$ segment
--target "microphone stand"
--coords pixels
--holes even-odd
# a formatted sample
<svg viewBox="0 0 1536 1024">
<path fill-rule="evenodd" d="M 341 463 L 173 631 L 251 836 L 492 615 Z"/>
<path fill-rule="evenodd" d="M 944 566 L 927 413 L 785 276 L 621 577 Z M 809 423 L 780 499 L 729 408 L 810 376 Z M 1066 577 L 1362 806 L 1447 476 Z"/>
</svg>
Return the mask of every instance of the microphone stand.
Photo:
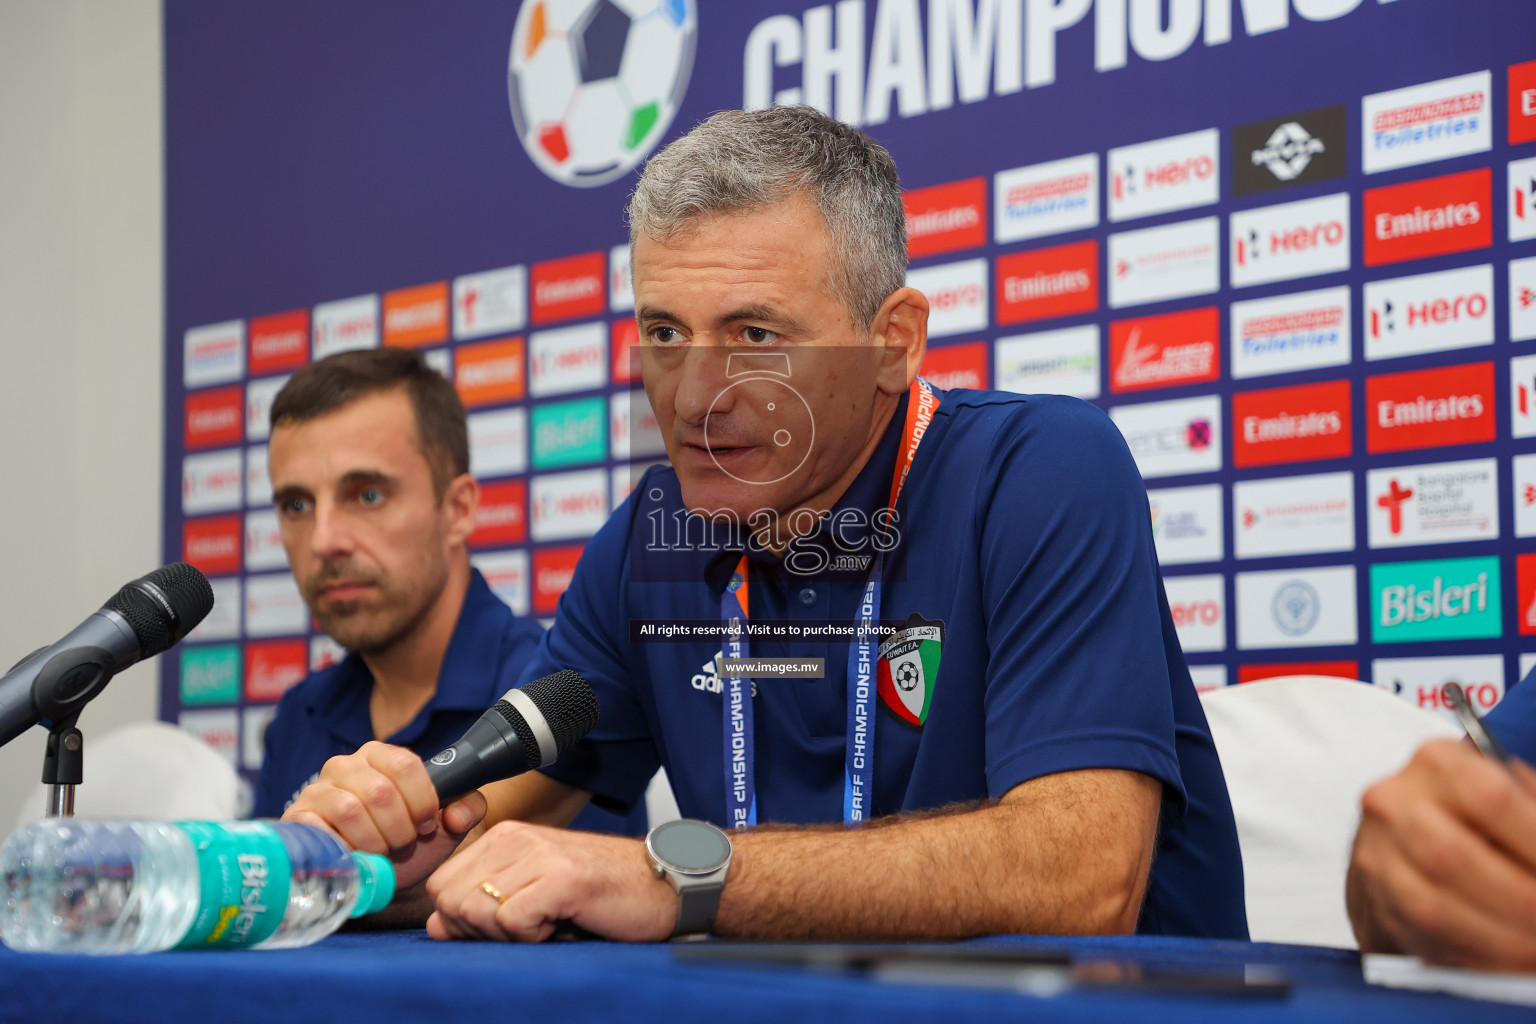
<svg viewBox="0 0 1536 1024">
<path fill-rule="evenodd" d="M 42 781 L 47 787 L 47 817 L 70 817 L 74 815 L 75 787 L 83 782 L 83 735 L 75 725 L 79 715 L 78 711 L 54 723 L 47 740 L 42 777 Z"/>
</svg>

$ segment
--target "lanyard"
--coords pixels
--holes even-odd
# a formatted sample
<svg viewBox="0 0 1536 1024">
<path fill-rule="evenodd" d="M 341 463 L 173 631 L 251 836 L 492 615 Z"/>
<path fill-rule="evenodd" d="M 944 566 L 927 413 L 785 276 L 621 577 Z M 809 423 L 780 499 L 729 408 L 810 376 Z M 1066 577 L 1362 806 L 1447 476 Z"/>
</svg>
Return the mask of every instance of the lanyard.
<svg viewBox="0 0 1536 1024">
<path fill-rule="evenodd" d="M 873 779 L 873 748 L 875 715 L 875 661 L 878 639 L 873 626 L 879 620 L 884 551 L 877 551 L 856 613 L 857 631 L 848 653 L 848 719 L 843 806 L 844 824 L 854 824 L 868 818 Z M 753 706 L 749 679 L 722 677 L 723 732 L 727 821 L 730 828 L 744 828 L 757 822 L 754 767 Z M 893 510 L 903 489 L 917 451 L 940 401 L 927 382 L 918 377 L 910 388 L 908 406 L 888 506 Z M 722 657 L 738 660 L 750 656 L 746 628 L 749 612 L 748 559 L 743 554 L 721 597 Z"/>
</svg>

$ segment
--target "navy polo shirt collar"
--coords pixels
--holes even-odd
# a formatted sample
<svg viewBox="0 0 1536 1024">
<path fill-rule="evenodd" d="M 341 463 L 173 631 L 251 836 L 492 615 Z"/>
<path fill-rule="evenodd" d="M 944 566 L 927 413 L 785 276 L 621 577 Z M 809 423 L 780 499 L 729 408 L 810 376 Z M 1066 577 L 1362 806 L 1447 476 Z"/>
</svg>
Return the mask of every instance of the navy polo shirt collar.
<svg viewBox="0 0 1536 1024">
<path fill-rule="evenodd" d="M 797 547 L 818 546 L 831 559 L 845 552 L 867 552 L 870 548 L 863 543 L 871 531 L 871 518 L 886 507 L 897 462 L 909 399 L 909 393 L 903 393 L 881 439 L 867 462 L 827 516 L 822 518 L 811 532 L 795 541 Z M 741 545 L 718 551 L 705 565 L 705 580 L 716 595 L 723 591 L 742 554 Z M 782 566 L 783 557 L 748 544 L 747 555 L 754 571 L 790 575 Z M 829 569 L 815 576 L 828 579 L 848 577 L 862 581 L 868 570 L 838 571 Z M 860 515 L 841 522 L 838 516 L 846 510 L 856 510 Z M 809 578 L 803 573 L 792 573 L 797 580 Z"/>
<path fill-rule="evenodd" d="M 441 711 L 471 711 L 485 709 L 484 680 L 498 674 L 497 646 L 478 642 L 476 637 L 497 635 L 511 610 L 494 595 L 479 570 L 473 568 L 464 602 L 438 676 L 436 690 L 429 701 L 409 724 L 387 739 L 391 743 L 408 746 L 424 732 L 433 715 Z M 310 716 L 329 723 L 332 734 L 355 749 L 374 739 L 369 707 L 373 678 L 359 654 L 349 652 L 324 686 L 318 689 L 304 707 Z"/>
</svg>

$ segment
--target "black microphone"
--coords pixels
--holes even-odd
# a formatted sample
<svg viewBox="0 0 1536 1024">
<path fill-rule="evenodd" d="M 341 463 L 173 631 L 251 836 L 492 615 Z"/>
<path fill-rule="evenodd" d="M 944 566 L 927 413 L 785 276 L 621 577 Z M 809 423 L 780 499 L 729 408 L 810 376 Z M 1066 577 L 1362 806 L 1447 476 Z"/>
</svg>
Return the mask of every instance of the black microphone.
<svg viewBox="0 0 1536 1024">
<path fill-rule="evenodd" d="M 562 670 L 508 691 L 499 702 L 481 716 L 458 741 L 424 763 L 444 806 L 481 786 L 548 765 L 594 727 L 600 717 L 599 703 L 589 684 L 573 670 Z"/>
<path fill-rule="evenodd" d="M 210 583 L 199 570 L 185 563 L 172 563 L 123 586 L 105 605 L 59 641 L 27 656 L 0 680 L 0 746 L 42 721 L 53 725 L 80 710 L 101 691 L 114 674 L 144 658 L 154 657 L 180 640 L 206 616 L 215 603 Z"/>
</svg>

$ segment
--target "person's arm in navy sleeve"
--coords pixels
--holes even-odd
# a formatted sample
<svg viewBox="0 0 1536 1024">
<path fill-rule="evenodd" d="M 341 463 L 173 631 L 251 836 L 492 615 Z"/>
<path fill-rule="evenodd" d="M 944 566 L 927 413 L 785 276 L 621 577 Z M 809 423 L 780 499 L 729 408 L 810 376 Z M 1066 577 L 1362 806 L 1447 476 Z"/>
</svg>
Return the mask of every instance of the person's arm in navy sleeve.
<svg viewBox="0 0 1536 1024">
<path fill-rule="evenodd" d="M 1536 771 L 1517 759 L 1510 770 L 1482 755 L 1467 742 L 1437 740 L 1423 746 L 1401 772 L 1371 787 L 1363 796 L 1361 821 L 1345 886 L 1347 907 L 1360 948 L 1363 952 L 1408 953 L 1439 963 L 1497 970 L 1536 971 Z M 1512 755 L 1530 760 L 1536 752 L 1536 683 L 1529 678 L 1513 688 L 1487 721 Z"/>
<path fill-rule="evenodd" d="M 715 925 L 717 934 L 757 938 L 934 939 L 994 933 L 1114 933 L 1134 930 L 1150 867 L 1164 787 L 1178 784 L 1156 588 L 1144 491 L 1123 442 L 1108 420 L 1092 410 L 1080 424 L 1091 452 L 1073 448 L 1053 465 L 1057 477 L 1012 481 L 1050 495 L 1061 511 L 1045 518 L 1071 535 L 1050 540 L 1065 546 L 1050 569 L 1062 615 L 1037 614 L 1036 540 L 1014 506 L 996 508 L 981 527 L 979 558 L 990 567 L 984 584 L 999 676 L 989 683 L 988 710 L 1008 715 L 1012 689 L 1064 685 L 1054 673 L 1104 674 L 1108 719 L 1097 732 L 1061 736 L 1063 746 L 1102 744 L 1103 733 L 1122 728 L 1144 738 L 1118 759 L 1099 749 L 1073 760 L 1017 744 L 988 757 L 997 802 L 887 820 L 870 827 L 762 828 L 734 837 L 735 854 Z M 441 868 L 427 883 L 438 907 L 427 928 L 434 937 L 541 940 L 564 918 L 608 938 L 643 941 L 667 938 L 677 917 L 677 897 L 651 868 L 640 843 L 611 837 L 580 836 L 504 821 Z M 1038 474 L 1039 468 L 1016 457 L 1023 438 L 999 438 L 997 474 Z M 1105 614 L 1116 627 L 1124 617 L 1109 610 L 1119 600 L 1136 609 L 1124 636 L 1105 636 L 1088 618 Z M 1088 644 L 1120 649 L 1093 652 L 1085 666 L 1068 653 Z M 512 897 L 500 905 L 479 887 L 487 878 Z M 1111 465 L 1083 464 L 1101 449 L 1111 452 Z M 1119 536 L 1127 529 L 1143 531 L 1127 546 Z M 1029 656 L 1015 646 L 1039 647 Z"/>
</svg>

